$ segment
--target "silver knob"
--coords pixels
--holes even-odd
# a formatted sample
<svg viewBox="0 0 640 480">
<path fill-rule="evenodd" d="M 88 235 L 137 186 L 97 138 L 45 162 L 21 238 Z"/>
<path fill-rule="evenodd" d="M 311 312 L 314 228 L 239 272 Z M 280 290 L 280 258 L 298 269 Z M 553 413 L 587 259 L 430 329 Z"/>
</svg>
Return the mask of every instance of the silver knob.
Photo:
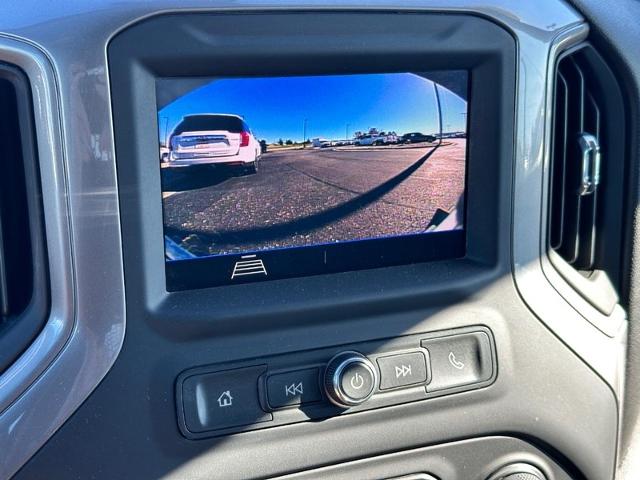
<svg viewBox="0 0 640 480">
<path fill-rule="evenodd" d="M 330 401 L 337 406 L 344 408 L 362 404 L 372 396 L 378 384 L 378 371 L 370 360 L 359 352 L 351 351 L 346 351 L 338 354 L 330 360 L 325 371 L 324 386 L 326 394 Z"/>
<path fill-rule="evenodd" d="M 501 468 L 496 472 L 490 476 L 488 480 L 546 480 L 547 478 L 539 469 L 529 464 L 523 463 L 515 463 Z"/>
</svg>

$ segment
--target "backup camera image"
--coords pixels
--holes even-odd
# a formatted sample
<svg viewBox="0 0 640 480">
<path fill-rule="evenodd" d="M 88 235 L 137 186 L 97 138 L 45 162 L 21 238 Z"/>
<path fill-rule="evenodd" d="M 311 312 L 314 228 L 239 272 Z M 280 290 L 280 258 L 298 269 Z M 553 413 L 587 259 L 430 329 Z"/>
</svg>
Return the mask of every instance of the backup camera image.
<svg viewBox="0 0 640 480">
<path fill-rule="evenodd" d="M 338 75 L 286 77 L 194 79 L 161 79 L 157 80 L 159 157 L 161 168 L 166 260 L 170 263 L 226 257 L 225 263 L 209 264 L 221 283 L 261 280 L 287 275 L 285 257 L 271 272 L 263 257 L 270 252 L 287 252 L 311 247 L 334 270 L 375 267 L 381 260 L 380 248 L 367 260 L 356 250 L 350 264 L 344 256 L 326 255 L 341 245 L 365 244 L 375 240 L 430 236 L 464 229 L 464 202 L 467 129 L 467 72 L 442 72 Z M 314 274 L 311 261 L 306 270 Z"/>
</svg>

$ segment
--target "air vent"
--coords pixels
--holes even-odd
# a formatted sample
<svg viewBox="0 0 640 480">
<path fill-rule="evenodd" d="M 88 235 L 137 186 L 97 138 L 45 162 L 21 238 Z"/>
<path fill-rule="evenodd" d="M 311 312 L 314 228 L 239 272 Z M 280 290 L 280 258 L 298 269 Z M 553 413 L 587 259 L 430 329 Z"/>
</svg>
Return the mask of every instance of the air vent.
<svg viewBox="0 0 640 480">
<path fill-rule="evenodd" d="M 24 74 L 13 66 L 0 64 L 0 368 L 0 372 L 4 371 L 27 347 L 40 330 L 45 320 L 48 296 L 47 289 L 39 179 L 35 153 L 29 84 Z"/>
<path fill-rule="evenodd" d="M 624 142 L 625 118 L 621 92 L 613 74 L 600 56 L 590 44 L 583 44 L 564 54 L 558 61 L 555 76 L 554 114 L 552 132 L 552 154 L 549 221 L 549 248 L 558 255 L 549 255 L 552 261 L 569 282 L 581 292 L 585 298 L 604 313 L 609 314 L 618 300 L 617 293 L 620 282 L 622 239 L 625 146 Z M 585 277 L 596 284 L 597 288 L 584 282 Z M 580 273 L 579 278 L 574 275 L 576 271 Z M 559 258 L 566 262 L 560 265 Z"/>
</svg>

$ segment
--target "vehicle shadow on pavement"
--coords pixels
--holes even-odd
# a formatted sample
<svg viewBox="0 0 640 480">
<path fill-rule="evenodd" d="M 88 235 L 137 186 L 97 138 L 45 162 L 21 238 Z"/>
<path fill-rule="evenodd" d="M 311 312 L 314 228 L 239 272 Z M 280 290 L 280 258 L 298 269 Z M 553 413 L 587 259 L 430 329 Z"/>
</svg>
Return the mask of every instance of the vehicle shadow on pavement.
<svg viewBox="0 0 640 480">
<path fill-rule="evenodd" d="M 209 241 L 219 243 L 231 242 L 235 244 L 252 243 L 289 238 L 294 234 L 300 234 L 320 229 L 327 225 L 338 221 L 377 201 L 395 188 L 408 178 L 428 160 L 439 147 L 435 147 L 408 167 L 393 177 L 374 188 L 346 202 L 326 210 L 308 216 L 269 226 L 254 228 L 227 230 L 218 231 L 214 234 L 208 231 L 167 228 L 166 232 L 169 236 L 183 238 L 192 234 L 197 234 L 204 242 Z"/>
<path fill-rule="evenodd" d="M 231 169 L 217 168 L 213 168 L 209 166 L 193 166 L 191 167 L 167 168 L 161 169 L 161 183 L 163 192 L 172 191 L 185 191 L 198 189 L 213 186 L 223 182 L 238 174 Z"/>
</svg>

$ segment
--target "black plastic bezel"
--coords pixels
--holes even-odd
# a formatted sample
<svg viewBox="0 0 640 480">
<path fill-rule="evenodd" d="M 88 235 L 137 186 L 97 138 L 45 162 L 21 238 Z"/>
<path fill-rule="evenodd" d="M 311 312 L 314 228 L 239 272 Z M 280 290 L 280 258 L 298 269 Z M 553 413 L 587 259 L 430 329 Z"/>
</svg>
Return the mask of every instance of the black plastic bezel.
<svg viewBox="0 0 640 480">
<path fill-rule="evenodd" d="M 385 300 L 385 308 L 393 309 L 408 296 L 419 295 L 424 302 L 447 302 L 508 269 L 510 197 L 513 145 L 515 46 L 508 33 L 486 20 L 468 15 L 382 12 L 323 12 L 303 11 L 164 15 L 146 20 L 118 35 L 109 46 L 109 52 L 127 296 L 142 301 L 157 323 L 182 339 L 214 331 L 237 331 L 326 319 L 326 310 L 319 318 L 312 310 L 368 304 L 368 309 Z M 158 167 L 156 79 L 170 77 L 191 77 L 314 74 L 444 70 L 468 70 L 470 91 L 466 204 L 466 256 L 458 259 L 168 293 L 165 270 L 160 171 Z M 285 312 L 306 311 L 303 319 Z"/>
</svg>

